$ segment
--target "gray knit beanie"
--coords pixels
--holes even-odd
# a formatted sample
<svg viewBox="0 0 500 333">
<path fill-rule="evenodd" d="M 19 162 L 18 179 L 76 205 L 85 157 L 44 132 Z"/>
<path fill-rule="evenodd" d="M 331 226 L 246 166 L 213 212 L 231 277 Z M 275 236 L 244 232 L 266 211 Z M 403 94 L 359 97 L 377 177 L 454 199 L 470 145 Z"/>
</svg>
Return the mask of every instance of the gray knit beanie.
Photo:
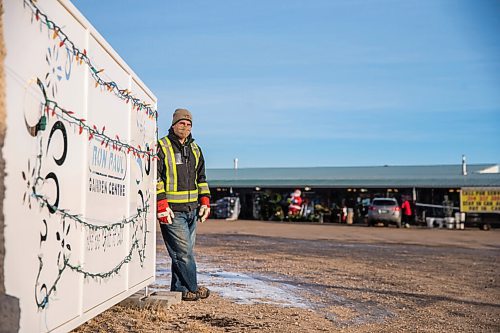
<svg viewBox="0 0 500 333">
<path fill-rule="evenodd" d="M 178 122 L 182 120 L 187 120 L 191 122 L 192 125 L 192 115 L 190 111 L 186 109 L 183 109 L 179 108 L 181 109 L 176 109 L 173 114 L 172 125 L 172 126 L 176 124 Z"/>
</svg>

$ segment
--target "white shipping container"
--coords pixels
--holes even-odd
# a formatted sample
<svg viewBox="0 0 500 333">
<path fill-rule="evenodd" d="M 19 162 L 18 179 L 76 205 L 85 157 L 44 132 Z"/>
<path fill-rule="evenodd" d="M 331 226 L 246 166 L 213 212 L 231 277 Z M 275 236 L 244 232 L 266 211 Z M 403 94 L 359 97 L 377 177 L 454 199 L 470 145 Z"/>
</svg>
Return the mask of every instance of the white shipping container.
<svg viewBox="0 0 500 333">
<path fill-rule="evenodd" d="M 20 311 L 20 332 L 61 332 L 70 330 L 153 282 L 155 274 L 155 183 L 156 165 L 153 161 L 156 142 L 156 98 L 119 56 L 68 0 L 46 0 L 34 2 L 27 0 L 4 0 L 4 37 L 7 56 L 5 62 L 7 129 L 3 153 L 6 163 L 4 212 L 5 218 L 5 260 L 4 265 L 6 294 L 19 298 Z"/>
</svg>

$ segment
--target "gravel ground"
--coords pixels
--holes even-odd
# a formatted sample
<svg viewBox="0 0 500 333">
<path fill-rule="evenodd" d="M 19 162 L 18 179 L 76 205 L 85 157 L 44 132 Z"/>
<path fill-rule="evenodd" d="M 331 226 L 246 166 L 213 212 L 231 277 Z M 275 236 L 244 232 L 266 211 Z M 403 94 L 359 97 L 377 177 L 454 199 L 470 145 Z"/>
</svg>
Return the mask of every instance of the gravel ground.
<svg viewBox="0 0 500 333">
<path fill-rule="evenodd" d="M 500 332 L 500 230 L 482 231 L 476 229 L 452 230 L 412 228 L 408 229 L 336 225 L 210 220 L 199 228 L 196 252 L 201 280 L 214 291 L 208 299 L 195 302 L 183 302 L 170 308 L 142 309 L 127 308 L 116 305 L 78 328 L 74 332 L 196 332 L 392 332 Z M 169 276 L 164 273 L 169 266 L 161 237 L 158 233 L 158 281 L 157 288 L 167 288 Z M 236 296 L 238 290 L 251 287 L 249 291 L 251 300 Z"/>
</svg>

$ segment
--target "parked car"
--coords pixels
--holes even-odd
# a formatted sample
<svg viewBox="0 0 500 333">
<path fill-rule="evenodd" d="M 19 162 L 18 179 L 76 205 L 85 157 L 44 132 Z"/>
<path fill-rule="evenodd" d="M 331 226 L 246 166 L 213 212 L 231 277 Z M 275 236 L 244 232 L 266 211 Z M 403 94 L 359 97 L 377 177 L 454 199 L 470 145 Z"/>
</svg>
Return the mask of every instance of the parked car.
<svg viewBox="0 0 500 333">
<path fill-rule="evenodd" d="M 401 210 L 398 203 L 396 199 L 392 198 L 374 198 L 369 208 L 367 217 L 369 226 L 372 226 L 376 223 L 381 222 L 388 227 L 389 223 L 396 224 L 398 228 L 401 227 Z"/>
<path fill-rule="evenodd" d="M 220 219 L 228 219 L 235 220 L 238 218 L 240 211 L 240 202 L 239 197 L 235 196 L 225 197 L 220 199 L 216 201 L 216 203 L 211 205 L 214 212 L 214 217 Z"/>
</svg>

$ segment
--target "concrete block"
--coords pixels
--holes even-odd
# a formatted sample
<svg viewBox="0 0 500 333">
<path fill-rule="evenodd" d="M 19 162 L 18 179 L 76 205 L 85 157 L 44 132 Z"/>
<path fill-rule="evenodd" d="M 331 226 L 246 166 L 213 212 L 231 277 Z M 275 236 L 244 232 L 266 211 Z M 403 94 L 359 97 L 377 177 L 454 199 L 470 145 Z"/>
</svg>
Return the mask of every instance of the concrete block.
<svg viewBox="0 0 500 333">
<path fill-rule="evenodd" d="M 146 296 L 143 290 L 137 292 L 121 302 L 120 303 L 121 306 L 134 307 L 141 308 L 148 308 L 169 307 L 174 304 L 179 304 L 181 301 L 182 292 L 160 291 L 155 291 L 150 293 Z"/>
</svg>

